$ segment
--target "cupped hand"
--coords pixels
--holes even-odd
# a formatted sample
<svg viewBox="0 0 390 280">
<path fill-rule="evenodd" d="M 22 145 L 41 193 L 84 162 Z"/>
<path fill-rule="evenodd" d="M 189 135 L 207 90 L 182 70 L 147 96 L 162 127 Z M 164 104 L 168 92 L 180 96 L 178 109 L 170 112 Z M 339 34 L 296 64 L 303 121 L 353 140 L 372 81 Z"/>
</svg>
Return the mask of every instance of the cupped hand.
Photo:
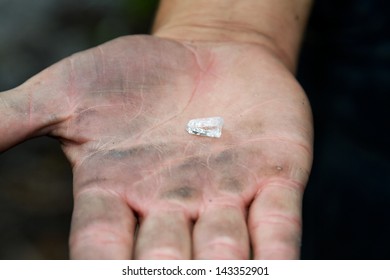
<svg viewBox="0 0 390 280">
<path fill-rule="evenodd" d="M 0 128 L 6 135 L 0 142 L 0 149 L 4 150 L 28 137 L 46 134 L 59 138 L 64 151 L 72 165 L 74 177 L 74 208 L 70 238 L 71 257 L 77 259 L 246 259 L 250 257 L 265 259 L 287 259 L 299 257 L 301 230 L 301 205 L 303 192 L 311 168 L 312 152 L 312 127 L 310 107 L 303 91 L 293 76 L 271 51 L 257 45 L 238 43 L 182 42 L 148 36 L 130 36 L 120 38 L 84 52 L 69 57 L 38 74 L 19 87 L 0 95 L 0 106 L 7 121 Z M 185 129 L 190 119 L 214 116 L 224 117 L 224 125 L 221 138 L 211 138 L 188 134 Z M 10 127 L 20 127 L 10 133 L 6 133 Z"/>
</svg>

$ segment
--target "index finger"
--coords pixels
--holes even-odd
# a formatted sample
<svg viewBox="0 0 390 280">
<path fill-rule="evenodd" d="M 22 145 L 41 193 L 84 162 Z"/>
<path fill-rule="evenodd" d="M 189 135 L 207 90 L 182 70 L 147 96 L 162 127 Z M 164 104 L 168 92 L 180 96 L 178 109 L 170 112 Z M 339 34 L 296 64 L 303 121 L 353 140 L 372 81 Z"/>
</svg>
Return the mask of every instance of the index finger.
<svg viewBox="0 0 390 280">
<path fill-rule="evenodd" d="M 132 257 L 134 235 L 136 224 L 136 219 L 132 211 L 125 202 L 119 196 L 102 188 L 92 187 L 83 191 L 75 196 L 75 203 L 71 229 L 70 244 L 70 253 L 72 259 L 131 259 Z"/>
</svg>

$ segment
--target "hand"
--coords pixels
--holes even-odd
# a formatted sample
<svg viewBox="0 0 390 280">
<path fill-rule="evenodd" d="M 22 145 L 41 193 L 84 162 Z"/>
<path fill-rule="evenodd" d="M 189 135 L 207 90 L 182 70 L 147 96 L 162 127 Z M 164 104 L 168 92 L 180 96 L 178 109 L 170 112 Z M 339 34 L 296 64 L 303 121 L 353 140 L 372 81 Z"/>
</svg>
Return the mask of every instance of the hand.
<svg viewBox="0 0 390 280">
<path fill-rule="evenodd" d="M 300 86 L 282 63 L 265 48 L 255 45 L 240 43 L 210 43 L 182 42 L 147 36 L 129 36 L 120 38 L 90 50 L 76 54 L 56 64 L 37 75 L 21 86 L 0 95 L 0 116 L 6 120 L 0 127 L 3 137 L 0 141 L 0 151 L 29 137 L 46 134 L 59 138 L 64 151 L 72 165 L 74 177 L 74 209 L 70 239 L 71 258 L 79 259 L 101 258 L 110 259 L 247 259 L 253 250 L 253 258 L 272 259 L 287 259 L 299 257 L 301 229 L 301 200 L 311 167 L 312 151 L 312 128 L 310 106 Z M 185 130 L 186 124 L 191 118 L 222 116 L 225 121 L 221 139 L 190 135 Z"/>
</svg>

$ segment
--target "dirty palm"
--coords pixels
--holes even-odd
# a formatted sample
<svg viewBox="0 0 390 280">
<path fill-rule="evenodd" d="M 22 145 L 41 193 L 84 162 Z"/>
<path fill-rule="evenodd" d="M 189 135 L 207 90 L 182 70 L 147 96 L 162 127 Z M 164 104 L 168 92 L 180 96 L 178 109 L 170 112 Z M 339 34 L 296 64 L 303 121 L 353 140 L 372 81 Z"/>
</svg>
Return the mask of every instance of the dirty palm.
<svg viewBox="0 0 390 280">
<path fill-rule="evenodd" d="M 120 38 L 97 47 L 74 55 L 43 71 L 17 89 L 30 98 L 29 117 L 32 123 L 36 114 L 45 112 L 47 121 L 34 134 L 49 134 L 60 139 L 64 152 L 71 163 L 74 176 L 74 208 L 70 239 L 71 258 L 100 258 L 225 259 L 245 259 L 249 257 L 251 246 L 255 258 L 299 258 L 301 227 L 301 200 L 310 169 L 312 157 L 312 128 L 310 107 L 303 91 L 287 68 L 265 48 L 249 44 L 235 43 L 230 44 L 181 42 L 146 36 L 130 36 Z M 204 137 L 186 133 L 188 120 L 219 115 L 224 121 L 221 138 Z"/>
</svg>

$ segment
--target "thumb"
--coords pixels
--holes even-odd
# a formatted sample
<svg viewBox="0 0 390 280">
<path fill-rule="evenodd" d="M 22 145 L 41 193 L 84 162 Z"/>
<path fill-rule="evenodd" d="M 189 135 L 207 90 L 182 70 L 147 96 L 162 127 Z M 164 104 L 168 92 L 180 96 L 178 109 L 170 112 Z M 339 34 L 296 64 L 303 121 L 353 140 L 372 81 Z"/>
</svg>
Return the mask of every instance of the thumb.
<svg viewBox="0 0 390 280">
<path fill-rule="evenodd" d="M 29 138 L 43 135 L 49 133 L 55 125 L 67 118 L 65 112 L 68 107 L 66 100 L 65 88 L 59 77 L 61 77 L 58 72 L 58 65 L 54 65 L 33 77 L 21 85 L 13 89 L 4 92 L 0 92 L 0 153 Z"/>
</svg>

